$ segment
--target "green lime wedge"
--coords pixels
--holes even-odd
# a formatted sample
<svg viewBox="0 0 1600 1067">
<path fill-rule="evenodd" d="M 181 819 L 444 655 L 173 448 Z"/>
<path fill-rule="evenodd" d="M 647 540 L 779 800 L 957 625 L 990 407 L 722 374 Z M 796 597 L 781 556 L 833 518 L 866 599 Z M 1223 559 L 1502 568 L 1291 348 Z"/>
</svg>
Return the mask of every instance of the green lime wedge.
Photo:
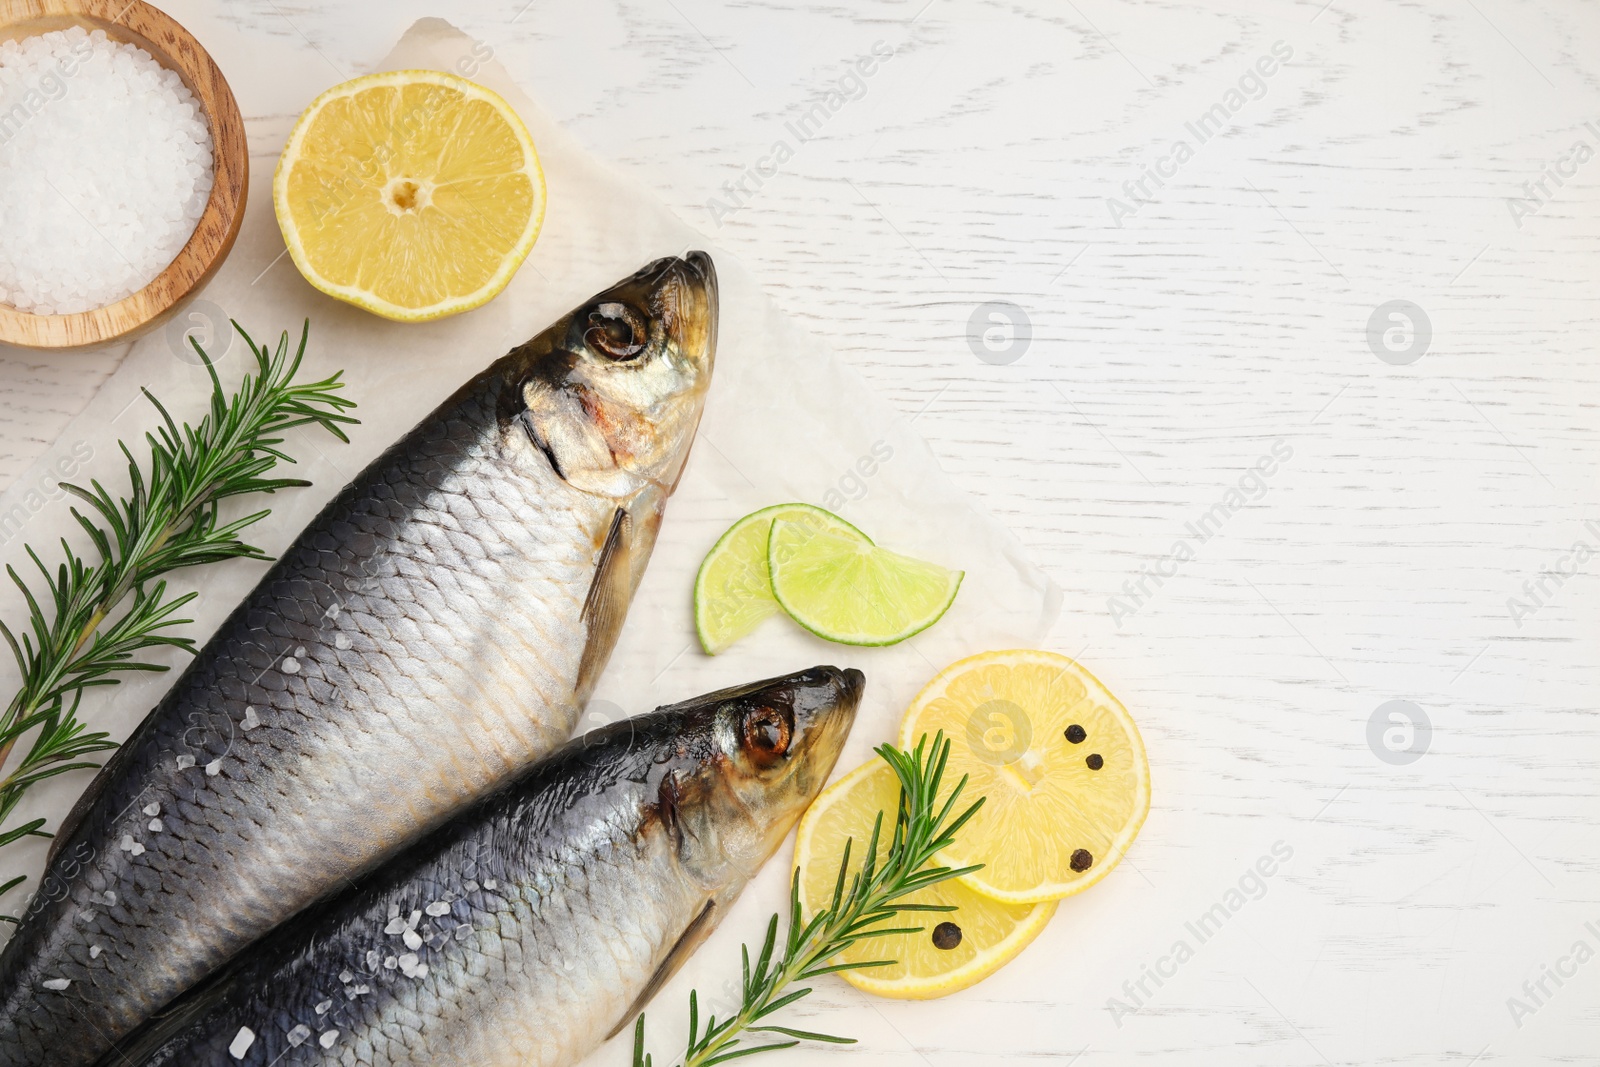
<svg viewBox="0 0 1600 1067">
<path fill-rule="evenodd" d="M 796 523 L 800 530 L 838 530 L 861 540 L 866 537 L 845 521 L 823 509 L 797 502 L 766 507 L 739 519 L 720 538 L 702 562 L 694 586 L 695 624 L 703 649 L 714 656 L 753 631 L 763 620 L 779 611 L 768 573 L 768 542 L 773 520 L 782 519 Z"/>
<path fill-rule="evenodd" d="M 955 598 L 965 573 L 881 549 L 858 531 L 808 525 L 780 517 L 773 522 L 768 544 L 768 566 L 774 596 L 783 609 L 802 626 L 826 640 L 855 645 L 892 645 L 920 632 L 941 618 Z"/>
</svg>

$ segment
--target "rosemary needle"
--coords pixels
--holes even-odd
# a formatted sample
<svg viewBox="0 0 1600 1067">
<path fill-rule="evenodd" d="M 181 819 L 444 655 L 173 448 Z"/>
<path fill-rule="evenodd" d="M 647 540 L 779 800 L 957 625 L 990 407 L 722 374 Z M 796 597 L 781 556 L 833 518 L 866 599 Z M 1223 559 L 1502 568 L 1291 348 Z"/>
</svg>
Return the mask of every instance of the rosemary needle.
<svg viewBox="0 0 1600 1067">
<path fill-rule="evenodd" d="M 155 396 L 144 392 L 161 417 L 161 426 L 146 435 L 150 458 L 143 468 L 125 443 L 118 444 L 127 460 L 131 497 L 114 497 L 96 480 L 87 488 L 63 483 L 61 487 L 87 505 L 71 511 L 93 546 L 83 555 L 61 540 L 62 560 L 53 572 L 30 545 L 25 549 L 42 576 L 44 595 L 38 596 L 12 566 L 6 570 L 27 601 L 28 619 L 20 634 L 0 621 L 0 629 L 22 673 L 21 686 L 0 714 L 0 848 L 28 836 L 48 837 L 42 817 L 8 829 L 4 824 L 30 786 L 56 775 L 97 766 L 85 758 L 116 747 L 105 732 L 90 732 L 76 714 L 86 688 L 117 683 L 119 672 L 167 670 L 142 654 L 163 646 L 195 653 L 194 641 L 173 631 L 192 621 L 175 616 L 196 594 L 170 595 L 160 576 L 180 568 L 229 559 L 268 559 L 262 551 L 240 539 L 241 532 L 270 513 L 265 509 L 227 523 L 219 519 L 219 503 L 231 497 L 310 484 L 304 480 L 269 476 L 279 462 L 295 462 L 281 448 L 284 432 L 309 423 L 348 441 L 341 425 L 358 421 L 343 413 L 355 403 L 339 394 L 339 374 L 314 383 L 295 383 L 310 331 L 308 321 L 292 354 L 286 332 L 274 351 L 257 344 L 235 323 L 257 363 L 232 395 L 226 393 L 208 356 L 193 342 L 213 382 L 209 410 L 198 426 L 177 423 Z M 32 741 L 7 769 L 20 740 L 35 730 Z M 0 895 L 24 882 L 26 875 L 0 883 Z"/>
<path fill-rule="evenodd" d="M 855 1039 L 772 1024 L 763 1020 L 810 994 L 810 986 L 789 990 L 789 985 L 843 970 L 890 965 L 890 960 L 829 964 L 829 960 L 862 938 L 919 932 L 922 928 L 889 926 L 901 912 L 948 912 L 953 906 L 899 904 L 906 895 L 980 868 L 981 864 L 957 869 L 929 865 L 982 805 L 982 797 L 952 819 L 951 815 L 967 780 L 964 776 L 941 805 L 936 803 L 951 743 L 940 732 L 930 744 L 925 734 L 909 754 L 886 744 L 876 750 L 900 778 L 901 792 L 890 844 L 881 860 L 877 856 L 884 816 L 880 811 L 863 859 L 852 873 L 850 841 L 844 847 L 831 904 L 803 920 L 799 897 L 800 871 L 796 869 L 791 884 L 788 927 L 779 952 L 779 915 L 773 914 L 753 968 L 748 945 L 742 948 L 742 1004 L 737 1012 L 721 1022 L 711 1015 L 701 1025 L 697 992 L 689 996 L 689 1036 L 681 1067 L 706 1067 L 758 1053 L 793 1047 L 803 1041 L 849 1044 Z M 634 1030 L 633 1067 L 653 1067 L 652 1056 L 644 1051 L 644 1018 L 641 1013 Z M 743 1034 L 761 1034 L 760 1043 L 744 1044 Z"/>
</svg>

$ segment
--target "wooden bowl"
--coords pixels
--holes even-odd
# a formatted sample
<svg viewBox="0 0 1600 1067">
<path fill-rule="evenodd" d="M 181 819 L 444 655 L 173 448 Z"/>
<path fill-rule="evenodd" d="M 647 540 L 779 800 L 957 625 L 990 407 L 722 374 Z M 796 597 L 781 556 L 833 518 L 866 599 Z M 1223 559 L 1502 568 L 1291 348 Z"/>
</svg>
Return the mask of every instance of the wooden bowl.
<svg viewBox="0 0 1600 1067">
<path fill-rule="evenodd" d="M 159 63 L 176 72 L 198 101 L 210 125 L 213 140 L 214 181 L 210 197 L 192 236 L 173 261 L 144 288 L 110 305 L 79 313 L 49 316 L 30 314 L 0 303 L 0 342 L 38 349 L 66 349 L 97 345 L 134 336 L 165 321 L 212 275 L 226 257 L 237 237 L 245 209 L 248 180 L 248 153 L 243 121 L 235 98 L 220 70 L 194 37 L 170 17 L 141 0 L 0 0 L 0 40 L 18 39 L 73 26 L 103 30 L 109 38 L 141 47 Z"/>
</svg>

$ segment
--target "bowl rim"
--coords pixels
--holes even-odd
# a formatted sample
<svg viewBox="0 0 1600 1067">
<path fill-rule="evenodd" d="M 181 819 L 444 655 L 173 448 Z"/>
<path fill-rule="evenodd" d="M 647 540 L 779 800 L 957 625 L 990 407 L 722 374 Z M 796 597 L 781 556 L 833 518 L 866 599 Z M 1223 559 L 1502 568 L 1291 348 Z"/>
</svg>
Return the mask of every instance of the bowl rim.
<svg viewBox="0 0 1600 1067">
<path fill-rule="evenodd" d="M 86 311 L 60 315 L 36 315 L 0 302 L 0 343 L 32 348 L 65 349 L 99 346 L 149 330 L 172 315 L 215 272 L 230 251 L 242 223 L 248 190 L 248 147 L 238 103 L 219 67 L 197 39 L 173 18 L 142 0 L 0 0 L 0 39 L 13 39 L 75 26 L 106 31 L 109 37 L 139 45 L 164 67 L 176 72 L 195 96 L 211 128 L 213 144 L 213 184 L 206 205 L 190 237 L 171 262 L 145 286 L 119 301 Z"/>
</svg>

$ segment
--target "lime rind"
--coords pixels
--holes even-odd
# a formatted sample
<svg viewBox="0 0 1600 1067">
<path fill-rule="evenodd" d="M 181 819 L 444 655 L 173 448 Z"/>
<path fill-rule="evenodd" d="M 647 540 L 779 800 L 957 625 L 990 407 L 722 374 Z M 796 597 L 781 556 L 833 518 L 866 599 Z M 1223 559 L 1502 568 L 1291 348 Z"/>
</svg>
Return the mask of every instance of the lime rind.
<svg viewBox="0 0 1600 1067">
<path fill-rule="evenodd" d="M 867 647 L 891 646 L 912 637 L 939 621 L 952 605 L 964 578 L 964 571 L 952 571 L 932 563 L 879 548 L 857 530 L 854 538 L 829 530 L 814 533 L 808 544 L 815 547 L 808 560 L 796 552 L 786 559 L 780 557 L 795 548 L 791 523 L 775 518 L 768 538 L 768 564 L 774 599 L 801 626 L 818 637 L 837 643 Z M 889 609 L 908 598 L 897 593 L 927 602 L 921 610 L 890 614 Z M 800 574 L 804 561 L 811 563 L 810 573 Z"/>
<path fill-rule="evenodd" d="M 708 655 L 717 655 L 756 629 L 764 620 L 782 610 L 772 591 L 767 555 L 770 527 L 778 517 L 814 518 L 820 527 L 845 531 L 870 542 L 860 530 L 832 513 L 812 505 L 796 502 L 768 506 L 746 515 L 728 527 L 702 561 L 694 582 L 693 599 L 696 632 L 702 647 Z"/>
</svg>

